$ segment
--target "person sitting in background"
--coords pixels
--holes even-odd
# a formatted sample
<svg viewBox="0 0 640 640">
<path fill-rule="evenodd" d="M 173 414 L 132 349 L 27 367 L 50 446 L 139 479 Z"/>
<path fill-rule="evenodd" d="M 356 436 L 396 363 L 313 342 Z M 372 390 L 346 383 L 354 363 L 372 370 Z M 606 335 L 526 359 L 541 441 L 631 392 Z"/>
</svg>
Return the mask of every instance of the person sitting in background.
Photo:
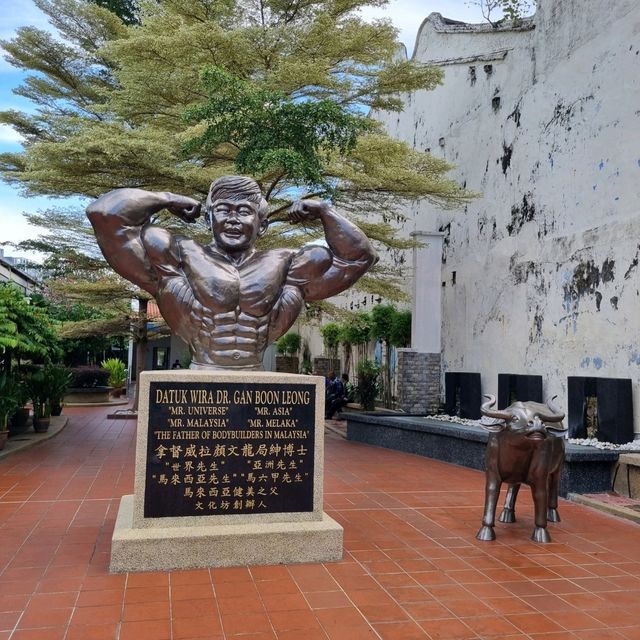
<svg viewBox="0 0 640 640">
<path fill-rule="evenodd" d="M 326 380 L 325 395 L 325 418 L 330 418 L 330 412 L 335 400 L 343 395 L 344 391 L 341 380 L 336 377 L 335 372 L 330 371 L 327 376 Z"/>
<path fill-rule="evenodd" d="M 325 414 L 327 419 L 331 419 L 335 414 L 341 411 L 343 407 L 354 399 L 354 389 L 352 384 L 349 380 L 348 374 L 343 373 L 340 380 L 336 380 L 339 391 L 333 395 L 332 399 L 328 402 Z"/>
</svg>

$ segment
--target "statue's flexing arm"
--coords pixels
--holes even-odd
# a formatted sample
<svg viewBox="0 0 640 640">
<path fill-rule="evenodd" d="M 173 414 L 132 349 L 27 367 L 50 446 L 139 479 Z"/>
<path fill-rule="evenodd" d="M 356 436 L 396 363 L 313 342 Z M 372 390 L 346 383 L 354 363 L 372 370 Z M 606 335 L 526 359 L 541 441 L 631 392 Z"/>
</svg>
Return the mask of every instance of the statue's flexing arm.
<svg viewBox="0 0 640 640">
<path fill-rule="evenodd" d="M 330 207 L 327 203 L 314 200 L 303 200 L 293 203 L 289 213 L 290 223 L 296 223 L 319 219 L 323 225 L 327 247 L 319 245 L 310 245 L 304 248 L 293 257 L 280 299 L 274 309 L 271 321 L 270 339 L 275 340 L 291 326 L 297 317 L 304 301 L 315 301 L 325 299 L 344 291 L 357 281 L 377 260 L 377 255 L 365 234 L 357 227 Z"/>
<path fill-rule="evenodd" d="M 287 280 L 287 284 L 299 286 L 306 301 L 311 301 L 325 299 L 343 291 L 349 287 L 377 261 L 376 253 L 368 239 L 360 229 L 334 210 L 325 202 L 313 200 L 302 200 L 294 203 L 289 211 L 289 218 L 292 223 L 302 222 L 308 220 L 319 219 L 323 225 L 325 237 L 328 249 L 319 245 L 306 246 L 294 259 Z"/>
<path fill-rule="evenodd" d="M 124 188 L 112 191 L 100 197 L 87 208 L 87 214 L 94 228 L 98 243 L 107 260 L 117 273 L 153 295 L 157 293 L 158 279 L 157 272 L 151 262 L 143 241 L 142 233 L 152 216 L 164 208 L 187 222 L 193 222 L 200 215 L 200 204 L 193 199 L 167 192 L 150 192 L 139 189 Z M 172 239 L 170 233 L 156 226 L 153 233 L 167 236 L 163 238 L 167 250 L 172 251 Z"/>
</svg>

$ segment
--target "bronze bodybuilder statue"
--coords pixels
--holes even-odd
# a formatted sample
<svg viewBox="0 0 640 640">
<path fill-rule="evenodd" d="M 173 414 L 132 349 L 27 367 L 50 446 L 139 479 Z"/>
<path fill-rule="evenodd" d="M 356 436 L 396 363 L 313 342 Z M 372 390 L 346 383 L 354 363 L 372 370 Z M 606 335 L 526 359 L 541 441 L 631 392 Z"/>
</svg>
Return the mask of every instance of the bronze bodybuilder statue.
<svg viewBox="0 0 640 640">
<path fill-rule="evenodd" d="M 150 217 L 164 208 L 189 223 L 199 218 L 201 206 L 195 199 L 166 192 L 153 192 L 128 188 L 114 190 L 100 197 L 88 207 L 87 212 L 103 254 L 115 271 L 154 296 L 162 315 L 170 327 L 189 347 L 192 357 L 191 368 L 261 369 L 265 348 L 292 327 L 305 302 L 324 299 L 346 290 L 376 262 L 376 253 L 363 232 L 324 202 L 310 200 L 296 201 L 289 210 L 289 221 L 295 223 L 319 219 L 323 225 L 327 246 L 309 245 L 298 250 L 288 249 L 256 251 L 255 241 L 267 231 L 267 204 L 256 181 L 242 176 L 226 176 L 212 182 L 206 202 L 206 217 L 213 235 L 212 243 L 204 246 L 187 237 L 172 234 L 163 228 L 150 224 Z"/>
</svg>

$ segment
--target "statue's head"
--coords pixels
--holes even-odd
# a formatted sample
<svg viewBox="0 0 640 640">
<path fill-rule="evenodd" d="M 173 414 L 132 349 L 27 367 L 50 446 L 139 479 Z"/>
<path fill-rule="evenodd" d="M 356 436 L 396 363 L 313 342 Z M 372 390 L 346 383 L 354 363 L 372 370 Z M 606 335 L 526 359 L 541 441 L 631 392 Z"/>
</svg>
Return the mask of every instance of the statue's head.
<svg viewBox="0 0 640 640">
<path fill-rule="evenodd" d="M 242 176 L 224 176 L 211 183 L 206 203 L 206 218 L 218 247 L 230 252 L 244 251 L 252 246 L 258 238 L 266 232 L 268 225 L 268 204 L 262 194 L 259 186 L 253 179 Z"/>
</svg>

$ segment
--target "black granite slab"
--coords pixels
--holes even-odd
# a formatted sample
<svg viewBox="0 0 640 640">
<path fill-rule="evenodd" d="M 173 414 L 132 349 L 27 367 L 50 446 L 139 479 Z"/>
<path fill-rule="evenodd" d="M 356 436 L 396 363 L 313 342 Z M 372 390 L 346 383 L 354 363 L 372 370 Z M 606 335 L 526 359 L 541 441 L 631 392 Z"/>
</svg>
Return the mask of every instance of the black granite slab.
<svg viewBox="0 0 640 640">
<path fill-rule="evenodd" d="M 462 418 L 471 419 L 479 419 L 481 415 L 480 410 L 480 406 L 482 401 L 481 392 L 481 374 L 470 372 L 445 372 L 445 412 L 449 415 L 457 415 Z"/>
<path fill-rule="evenodd" d="M 483 471 L 485 467 L 485 452 L 489 434 L 479 426 L 469 426 L 458 423 L 440 421 L 422 417 L 372 414 L 349 412 L 347 416 L 347 439 L 415 454 Z M 594 493 L 610 490 L 612 470 L 618 459 L 618 451 L 604 450 L 566 443 L 565 462 L 561 478 L 560 495 L 565 497 L 570 493 Z"/>
<path fill-rule="evenodd" d="M 623 444 L 634 440 L 633 422 L 632 379 L 623 378 L 587 377 L 571 376 L 568 379 L 568 425 L 570 437 L 581 438 L 587 437 L 584 413 L 586 399 L 590 396 L 595 396 L 597 400 L 598 426 L 597 439 L 601 441 Z"/>
<path fill-rule="evenodd" d="M 498 374 L 498 408 L 501 409 L 505 408 L 517 400 L 524 402 L 528 401 L 543 402 L 542 391 L 542 376 L 538 375 L 508 374 L 503 373 Z"/>
</svg>

